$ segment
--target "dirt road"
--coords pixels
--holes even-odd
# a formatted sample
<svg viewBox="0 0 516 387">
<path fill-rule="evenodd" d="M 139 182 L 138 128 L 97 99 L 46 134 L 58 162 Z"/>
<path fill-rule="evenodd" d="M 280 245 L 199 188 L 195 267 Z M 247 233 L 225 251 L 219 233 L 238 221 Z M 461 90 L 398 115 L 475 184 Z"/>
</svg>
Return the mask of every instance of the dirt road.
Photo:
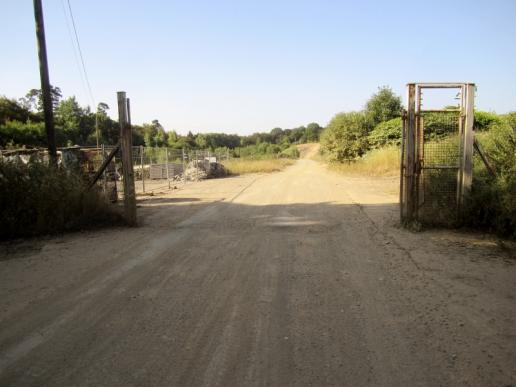
<svg viewBox="0 0 516 387">
<path fill-rule="evenodd" d="M 409 232 L 398 227 L 396 179 L 349 178 L 331 173 L 315 161 L 304 159 L 280 173 L 195 182 L 171 193 L 142 201 L 139 212 L 143 226 L 135 229 L 103 230 L 2 246 L 0 266 L 0 386 L 458 386 L 516 386 L 516 264 L 511 252 L 489 237 L 449 231 Z"/>
</svg>

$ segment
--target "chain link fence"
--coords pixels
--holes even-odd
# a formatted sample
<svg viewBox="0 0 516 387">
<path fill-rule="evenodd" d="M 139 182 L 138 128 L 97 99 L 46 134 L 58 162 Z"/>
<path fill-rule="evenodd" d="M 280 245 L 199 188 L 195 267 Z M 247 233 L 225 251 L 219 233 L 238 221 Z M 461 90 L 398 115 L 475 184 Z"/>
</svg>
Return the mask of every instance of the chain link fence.
<svg viewBox="0 0 516 387">
<path fill-rule="evenodd" d="M 230 158 L 229 150 L 216 151 L 204 150 L 187 150 L 162 147 L 154 147 L 134 146 L 132 152 L 132 157 L 136 194 L 152 194 L 159 191 L 175 188 L 179 185 L 192 181 L 197 181 L 206 178 L 222 176 L 226 173 L 222 163 Z M 122 168 L 120 151 L 118 151 L 98 182 L 101 187 L 112 200 L 123 197 Z M 94 170 L 98 170 L 109 154 L 115 148 L 112 146 L 103 146 L 99 149 L 95 148 L 90 151 L 96 153 L 94 160 Z"/>
<path fill-rule="evenodd" d="M 420 173 L 418 190 L 419 200 L 419 219 L 427 224 L 436 224 L 451 225 L 456 222 L 458 211 L 458 176 L 462 151 L 459 134 L 460 128 L 460 114 L 456 112 L 420 112 L 420 138 L 418 142 L 418 157 L 420 161 Z"/>
<path fill-rule="evenodd" d="M 191 181 L 195 181 L 207 178 L 224 176 L 226 171 L 222 163 L 230 158 L 230 149 L 223 149 L 215 151 L 207 150 L 188 150 L 159 147 L 134 146 L 132 150 L 132 157 L 136 194 L 151 194 L 155 192 L 173 188 Z M 93 178 L 115 146 L 103 145 L 99 147 L 81 147 L 77 146 L 58 149 L 58 164 L 63 168 L 81 171 L 89 180 L 93 180 Z M 101 189 L 111 201 L 115 201 L 123 197 L 122 171 L 121 154 L 119 149 L 95 184 Z M 7 161 L 17 161 L 25 164 L 38 161 L 48 162 L 48 152 L 44 149 L 20 149 L 16 150 L 0 150 L 0 159 Z"/>
</svg>

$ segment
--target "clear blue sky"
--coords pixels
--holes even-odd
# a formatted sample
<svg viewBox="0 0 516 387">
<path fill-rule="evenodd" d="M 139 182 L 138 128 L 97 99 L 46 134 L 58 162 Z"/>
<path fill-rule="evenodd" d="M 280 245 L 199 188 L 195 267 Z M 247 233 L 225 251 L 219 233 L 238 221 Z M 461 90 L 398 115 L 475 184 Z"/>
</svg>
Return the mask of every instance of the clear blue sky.
<svg viewBox="0 0 516 387">
<path fill-rule="evenodd" d="M 158 118 L 167 130 L 222 131 L 244 134 L 276 127 L 291 128 L 314 121 L 324 125 L 339 111 L 359 110 L 379 85 L 389 85 L 400 95 L 405 96 L 405 84 L 410 81 L 471 81 L 477 84 L 477 108 L 502 113 L 516 109 L 516 0 L 422 1 L 333 1 L 327 0 L 297 1 L 174 1 L 70 0 L 95 100 L 109 103 L 112 117 L 116 115 L 116 90 L 125 90 L 132 101 L 133 122 L 138 124 Z M 39 81 L 32 1 L 28 0 L 2 0 L 0 95 L 21 98 L 29 89 L 39 87 Z M 64 0 L 44 0 L 51 83 L 61 88 L 65 96 L 75 95 L 82 105 L 92 104 L 82 83 L 63 9 Z"/>
</svg>

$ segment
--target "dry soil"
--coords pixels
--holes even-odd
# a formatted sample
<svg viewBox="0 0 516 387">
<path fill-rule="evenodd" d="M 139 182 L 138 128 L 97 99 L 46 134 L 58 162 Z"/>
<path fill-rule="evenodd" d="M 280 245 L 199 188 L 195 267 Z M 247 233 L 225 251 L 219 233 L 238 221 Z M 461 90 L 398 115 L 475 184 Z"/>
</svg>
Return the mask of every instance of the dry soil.
<svg viewBox="0 0 516 387">
<path fill-rule="evenodd" d="M 0 386 L 465 386 L 516 386 L 516 262 L 509 247 L 486 235 L 444 230 L 411 232 L 398 227 L 397 180 L 339 176 L 315 161 L 304 158 L 282 172 L 265 175 L 251 175 L 192 183 L 170 192 L 139 201 L 140 227 L 85 232 L 0 246 Z"/>
</svg>

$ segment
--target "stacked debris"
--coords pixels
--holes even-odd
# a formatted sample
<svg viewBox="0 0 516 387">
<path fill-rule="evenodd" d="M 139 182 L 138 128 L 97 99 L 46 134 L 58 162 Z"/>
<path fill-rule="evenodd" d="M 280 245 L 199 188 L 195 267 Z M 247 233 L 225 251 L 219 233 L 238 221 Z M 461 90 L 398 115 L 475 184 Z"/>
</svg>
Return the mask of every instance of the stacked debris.
<svg viewBox="0 0 516 387">
<path fill-rule="evenodd" d="M 227 175 L 227 171 L 222 164 L 215 161 L 207 160 L 195 160 L 188 163 L 186 169 L 184 173 L 186 180 L 193 181 L 197 181 L 209 178 L 213 178 L 222 177 Z"/>
</svg>

